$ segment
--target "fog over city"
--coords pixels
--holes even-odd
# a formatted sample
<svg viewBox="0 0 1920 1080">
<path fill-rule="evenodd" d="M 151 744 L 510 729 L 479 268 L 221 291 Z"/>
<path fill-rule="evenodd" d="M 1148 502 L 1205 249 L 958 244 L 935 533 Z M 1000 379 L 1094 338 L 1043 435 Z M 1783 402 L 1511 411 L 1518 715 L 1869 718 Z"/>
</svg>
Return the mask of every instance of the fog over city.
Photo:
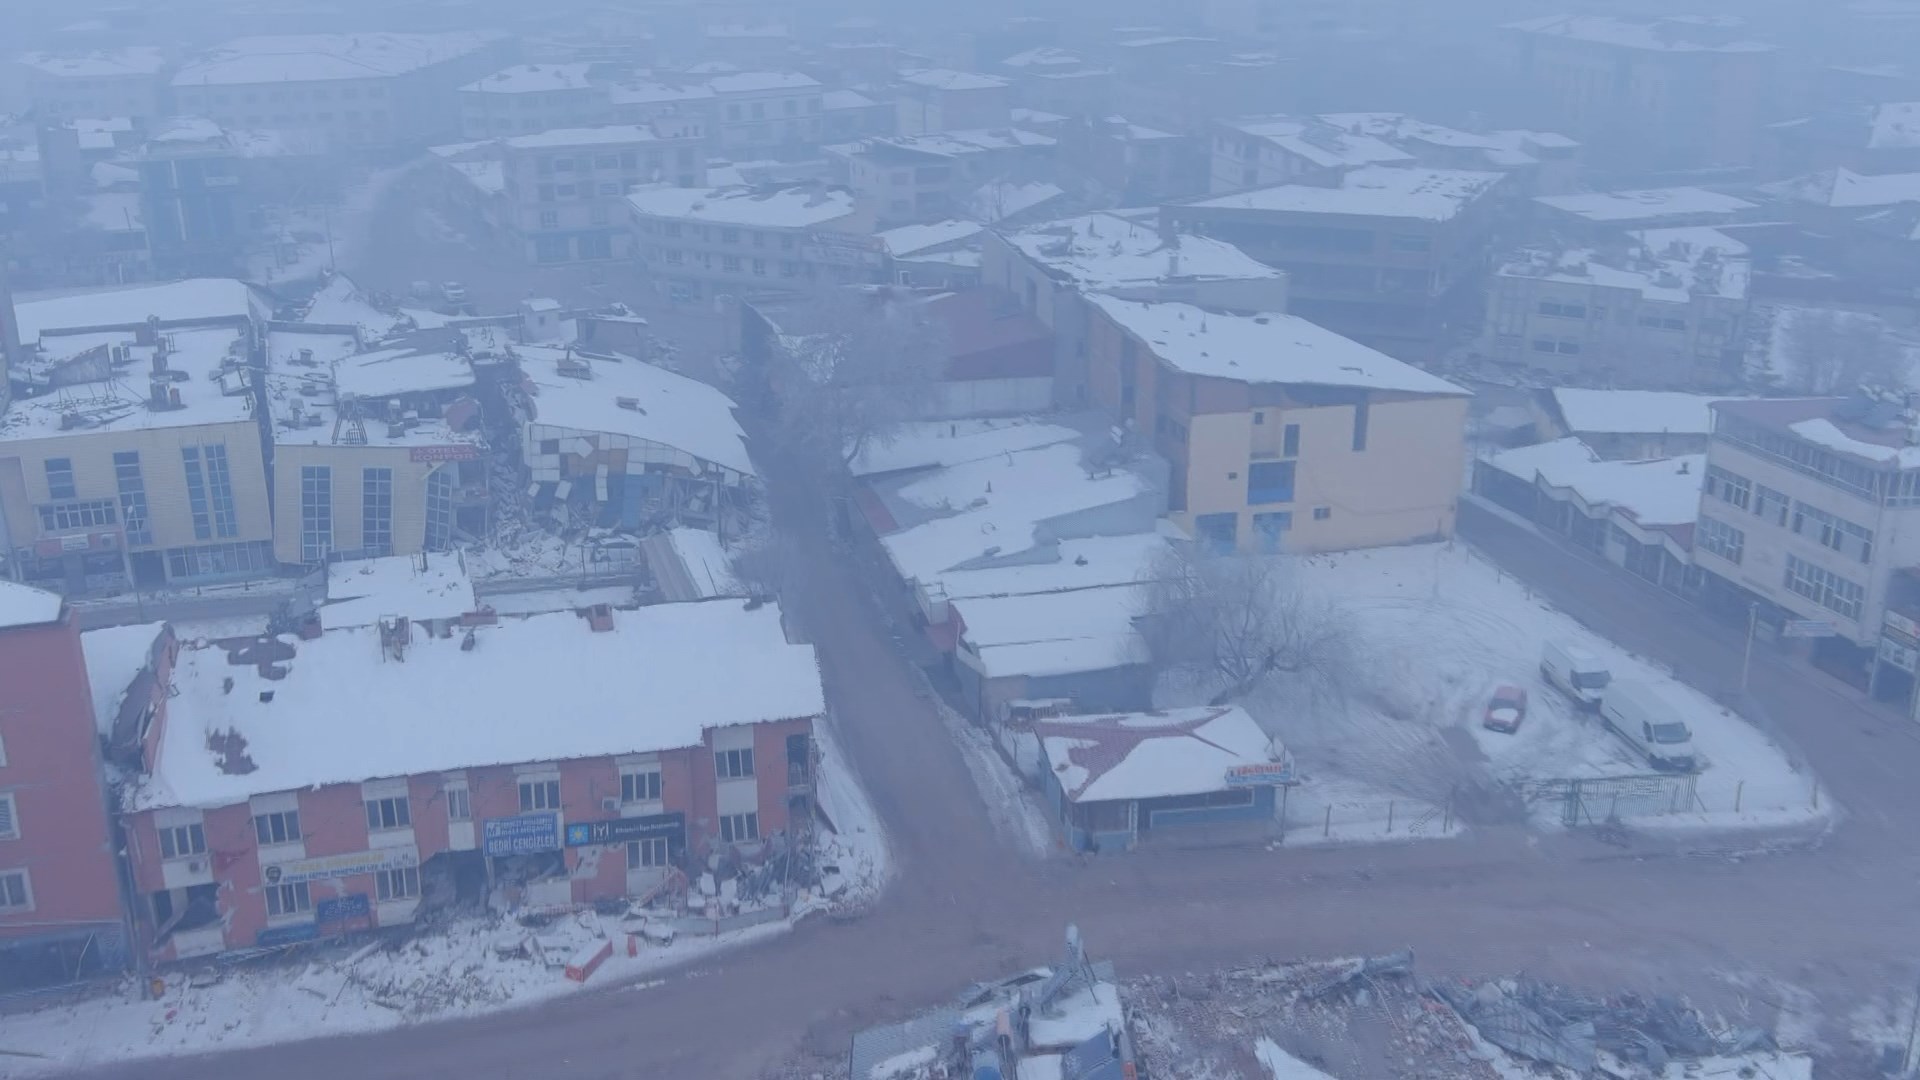
<svg viewBox="0 0 1920 1080">
<path fill-rule="evenodd" d="M 0 5 L 0 1080 L 590 1080 L 1890 1080 L 1920 1073 L 1920 206 L 1920 0 L 1232 0 L 1015 3 L 81 0 Z"/>
</svg>

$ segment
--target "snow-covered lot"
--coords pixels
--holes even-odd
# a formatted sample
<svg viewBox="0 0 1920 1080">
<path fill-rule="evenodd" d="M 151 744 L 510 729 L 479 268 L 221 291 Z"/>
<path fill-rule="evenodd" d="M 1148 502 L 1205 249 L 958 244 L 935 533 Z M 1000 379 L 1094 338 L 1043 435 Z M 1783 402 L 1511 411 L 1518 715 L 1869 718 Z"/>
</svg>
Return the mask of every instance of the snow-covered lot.
<svg viewBox="0 0 1920 1080">
<path fill-rule="evenodd" d="M 1620 806 L 1633 825 L 1782 826 L 1817 820 L 1833 811 L 1813 776 L 1755 727 L 1657 664 L 1606 641 L 1530 594 L 1525 586 L 1461 545 L 1430 545 L 1310 557 L 1297 566 L 1300 587 L 1329 596 L 1352 622 L 1359 659 L 1343 700 L 1291 700 L 1282 686 L 1257 694 L 1248 707 L 1301 760 L 1304 776 L 1299 794 L 1311 794 L 1317 773 L 1429 803 L 1442 803 L 1463 789 L 1497 786 L 1517 810 L 1519 796 L 1539 793 L 1538 781 L 1647 775 L 1653 770 L 1623 741 L 1539 677 L 1540 645 L 1551 638 L 1582 644 L 1608 661 L 1615 679 L 1642 682 L 1662 693 L 1690 728 L 1702 764 L 1690 804 Z M 1500 683 L 1518 684 L 1531 698 L 1526 719 L 1515 735 L 1489 731 L 1480 724 L 1490 691 Z M 1530 809 L 1537 821 L 1557 821 L 1561 804 L 1536 798 Z M 1603 817 L 1613 802 L 1610 794 L 1594 812 Z"/>
</svg>

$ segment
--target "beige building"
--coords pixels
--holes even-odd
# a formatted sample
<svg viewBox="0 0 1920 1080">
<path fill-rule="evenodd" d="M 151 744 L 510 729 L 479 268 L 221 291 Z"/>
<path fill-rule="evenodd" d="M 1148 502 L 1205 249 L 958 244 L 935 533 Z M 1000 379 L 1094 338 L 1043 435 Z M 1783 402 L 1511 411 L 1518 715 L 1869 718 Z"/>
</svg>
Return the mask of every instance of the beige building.
<svg viewBox="0 0 1920 1080">
<path fill-rule="evenodd" d="M 477 140 L 567 128 L 597 127 L 615 122 L 609 87 L 593 79 L 594 63 L 515 64 L 460 87 L 458 94 L 463 138 Z"/>
<path fill-rule="evenodd" d="M 1143 302 L 1095 295 L 1089 299 L 1089 385 L 1093 404 L 1109 411 L 1172 462 L 1168 514 L 1213 550 L 1313 552 L 1408 543 L 1450 535 L 1465 474 L 1468 391 L 1296 317 L 1282 314 L 1231 315 L 1177 302 Z"/>
<path fill-rule="evenodd" d="M 787 158 L 810 151 L 821 143 L 824 87 L 810 76 L 793 72 L 761 71 L 726 74 L 713 77 L 707 84 L 714 96 L 714 147 L 723 156 L 736 160 L 764 157 Z"/>
<path fill-rule="evenodd" d="M 1838 637 L 1868 649 L 1879 643 L 1890 581 L 1897 569 L 1920 564 L 1920 453 L 1901 403 L 1823 398 L 1716 402 L 1694 546 L 1695 565 L 1707 573 L 1710 592 L 1741 604 L 1757 602 L 1763 620 L 1803 619 L 1829 623 Z"/>
<path fill-rule="evenodd" d="M 400 346 L 362 353 L 353 333 L 276 329 L 268 337 L 267 396 L 272 417 L 274 499 L 273 556 L 280 564 L 313 566 L 341 558 L 369 558 L 448 549 L 458 534 L 482 535 L 488 501 L 486 448 L 479 431 L 481 418 L 471 362 L 462 352 Z"/>
<path fill-rule="evenodd" d="M 856 207 L 853 195 L 844 189 L 813 184 L 797 184 L 774 188 L 677 188 L 658 185 L 637 189 L 626 197 L 639 264 L 678 295 L 693 297 L 807 289 L 816 285 L 873 281 L 884 271 L 884 249 L 872 232 L 872 216 Z"/>
<path fill-rule="evenodd" d="M 22 111 L 31 110 L 40 122 L 117 117 L 150 120 L 163 115 L 161 96 L 167 59 L 162 50 L 146 47 L 129 47 L 91 52 L 27 53 L 15 60 L 12 77 Z"/>
<path fill-rule="evenodd" d="M 923 69 L 901 73 L 897 89 L 895 129 L 902 134 L 922 134 L 934 132 L 1003 127 L 1010 123 L 1013 104 L 1013 84 L 1008 80 L 991 75 L 944 69 Z"/>
<path fill-rule="evenodd" d="M 1631 231 L 1612 247 L 1524 251 L 1500 267 L 1489 284 L 1482 354 L 1501 362 L 1563 376 L 1575 374 L 1639 387 L 1730 387 L 1740 382 L 1750 274 L 1747 246 L 1712 228 L 1695 226 Z"/>
<path fill-rule="evenodd" d="M 640 185 L 663 183 L 691 186 L 703 180 L 705 134 L 695 121 L 662 119 L 647 126 L 629 125 L 560 129 L 507 137 L 498 143 L 509 233 L 525 259 L 544 264 L 631 258 L 633 254 L 624 203 L 627 193 Z"/>
</svg>

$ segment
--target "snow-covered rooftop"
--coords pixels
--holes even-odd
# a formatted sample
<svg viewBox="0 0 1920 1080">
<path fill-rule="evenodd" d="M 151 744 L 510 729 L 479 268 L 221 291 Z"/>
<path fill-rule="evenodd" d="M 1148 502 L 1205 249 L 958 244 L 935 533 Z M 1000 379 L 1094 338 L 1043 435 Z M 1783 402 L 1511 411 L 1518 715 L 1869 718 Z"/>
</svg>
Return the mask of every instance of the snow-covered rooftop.
<svg viewBox="0 0 1920 1080">
<path fill-rule="evenodd" d="M 1635 231 L 1628 234 L 1639 246 L 1628 255 L 1609 254 L 1589 248 L 1524 251 L 1501 267 L 1498 273 L 1513 277 L 1530 277 L 1579 285 L 1636 290 L 1644 299 L 1686 305 L 1696 294 L 1743 301 L 1748 294 L 1751 272 L 1747 246 L 1710 226 L 1689 226 Z"/>
<path fill-rule="evenodd" d="M 939 585 L 950 600 L 960 600 L 1048 593 L 1129 585 L 1150 579 L 1156 568 L 1157 560 L 1173 546 L 1169 538 L 1157 532 L 1124 535 L 1086 537 L 1059 541 L 1046 561 L 1022 561 L 942 574 Z"/>
<path fill-rule="evenodd" d="M 991 223 L 1014 217 L 1064 196 L 1064 190 L 1054 184 L 1042 181 L 999 181 L 984 185 L 970 194 L 967 201 L 967 212 L 980 220 Z"/>
<path fill-rule="evenodd" d="M 609 91 L 610 102 L 615 105 L 630 104 L 660 104 L 712 98 L 714 94 L 713 90 L 705 84 L 678 85 L 640 81 L 613 85 Z"/>
<path fill-rule="evenodd" d="M 715 224 L 770 228 L 806 228 L 828 224 L 855 213 L 853 194 L 842 189 L 803 185 L 764 190 L 749 188 L 688 188 L 654 185 L 635 188 L 626 198 L 634 213 L 653 217 L 690 220 Z"/>
<path fill-rule="evenodd" d="M 923 69 L 903 72 L 900 77 L 902 82 L 924 88 L 948 91 L 979 90 L 1006 87 L 1011 85 L 1006 79 L 991 75 L 943 69 Z"/>
<path fill-rule="evenodd" d="M 451 351 L 422 351 L 401 347 L 356 354 L 340 359 L 333 369 L 338 391 L 366 401 L 380 401 L 397 395 L 467 389 L 476 383 L 471 363 L 466 356 Z"/>
<path fill-rule="evenodd" d="M 447 446 L 481 442 L 475 408 L 444 416 L 437 408 L 422 408 L 474 386 L 471 361 L 455 352 L 397 347 L 362 353 L 355 336 L 337 331 L 290 329 L 271 330 L 268 337 L 267 399 L 273 416 L 273 438 L 280 445 L 349 445 L 362 438 L 367 446 Z M 406 394 L 401 424 L 390 423 L 390 400 Z M 345 394 L 361 399 L 352 416 L 343 416 L 339 406 Z M 435 395 L 424 403 L 418 395 Z"/>
<path fill-rule="evenodd" d="M 266 679 L 255 664 L 234 665 L 221 648 L 184 649 L 174 667 L 172 699 L 152 769 L 128 794 L 128 809 L 229 805 L 259 794 L 458 769 L 654 751 L 697 745 L 709 728 L 819 715 L 824 703 L 813 648 L 788 643 L 776 604 L 750 609 L 731 599 L 615 611 L 612 629 L 598 633 L 573 612 L 541 615 L 473 628 L 474 648 L 463 648 L 463 633 L 441 640 L 412 625 L 403 663 L 384 659 L 380 627 L 340 630 L 295 643 L 285 678 Z M 216 734 L 225 751 L 208 748 Z"/>
<path fill-rule="evenodd" d="M 314 294 L 301 320 L 305 323 L 328 326 L 356 327 L 365 341 L 378 341 L 402 326 L 405 320 L 399 313 L 380 309 L 344 274 L 336 274 Z"/>
<path fill-rule="evenodd" d="M 593 66 L 588 63 L 550 63 L 513 65 L 461 87 L 462 91 L 480 93 L 515 94 L 589 89 L 594 85 L 589 76 Z"/>
<path fill-rule="evenodd" d="M 878 237 L 891 255 L 898 257 L 976 238 L 986 227 L 979 222 L 961 219 L 950 219 L 935 223 L 906 225 L 879 233 Z"/>
<path fill-rule="evenodd" d="M 374 626 L 384 617 L 397 616 L 420 620 L 455 619 L 478 609 L 474 588 L 459 553 L 426 553 L 336 562 L 328 566 L 325 603 L 317 610 L 325 631 Z"/>
<path fill-rule="evenodd" d="M 1837 209 L 1880 207 L 1920 201 L 1920 172 L 1873 175 L 1857 173 L 1842 166 L 1812 175 L 1789 185 L 1790 194 L 1798 200 Z"/>
<path fill-rule="evenodd" d="M 55 593 L 6 580 L 0 578 L 0 630 L 44 624 L 57 620 L 64 605 L 64 599 Z"/>
<path fill-rule="evenodd" d="M 715 387 L 640 360 L 583 356 L 558 347 L 516 346 L 522 369 L 533 390 L 533 423 L 588 432 L 606 432 L 642 440 L 679 451 L 694 461 L 708 463 L 745 475 L 756 474 L 747 452 L 744 433 L 734 415 L 735 403 Z M 582 364 L 589 378 L 562 371 L 581 372 Z"/>
<path fill-rule="evenodd" d="M 695 592 L 703 599 L 737 595 L 740 588 L 731 560 L 717 535 L 706 530 L 683 526 L 667 531 L 668 540 L 686 573 Z"/>
<path fill-rule="evenodd" d="M 1299 317 L 1285 314 L 1235 315 L 1211 312 L 1186 303 L 1132 301 L 1096 294 L 1087 299 L 1121 327 L 1140 339 L 1164 362 L 1187 374 L 1255 383 L 1337 386 L 1423 394 L 1467 396 L 1467 390 Z"/>
<path fill-rule="evenodd" d="M 159 47 L 131 46 L 105 50 L 76 53 L 29 52 L 18 57 L 19 62 L 44 74 L 63 78 L 94 79 L 135 76 L 142 77 L 156 75 L 166 66 L 166 54 Z"/>
<path fill-rule="evenodd" d="M 1230 770 L 1284 760 L 1284 754 L 1245 710 L 1238 706 L 1206 706 L 1147 713 L 1059 717 L 1033 723 L 1048 765 L 1069 801 L 1074 803 L 1129 800 L 1200 794 L 1227 789 Z"/>
<path fill-rule="evenodd" d="M 761 71 L 726 74 L 709 79 L 707 85 L 717 94 L 748 94 L 787 91 L 817 90 L 821 87 L 820 83 L 809 76 L 795 72 Z"/>
<path fill-rule="evenodd" d="M 1555 14 L 1507 24 L 1506 28 L 1520 32 L 1573 39 L 1600 45 L 1645 51 L 1746 53 L 1771 51 L 1774 46 L 1751 40 L 1733 40 L 1728 36 L 1742 27 L 1742 21 L 1734 17 L 1690 16 L 1632 19 L 1600 14 Z"/>
<path fill-rule="evenodd" d="M 1538 479 L 1553 487 L 1573 490 L 1588 506 L 1610 506 L 1626 513 L 1633 521 L 1648 527 L 1690 524 L 1697 519 L 1706 459 L 1704 454 L 1640 461 L 1603 461 L 1579 438 L 1567 437 L 1555 441 L 1493 452 L 1485 459 L 1495 468 L 1533 484 Z"/>
<path fill-rule="evenodd" d="M 879 105 L 874 99 L 856 91 L 845 89 L 830 89 L 822 93 L 822 107 L 825 111 L 871 108 Z"/>
<path fill-rule="evenodd" d="M 1869 122 L 1870 128 L 1867 144 L 1869 150 L 1903 149 L 1920 148 L 1920 102 L 1882 103 L 1871 108 Z"/>
<path fill-rule="evenodd" d="M 601 146 L 646 143 L 659 141 L 660 137 L 651 128 L 635 125 L 606 125 L 593 127 L 556 129 L 513 136 L 501 140 L 502 144 L 514 149 L 549 149 L 580 146 Z"/>
<path fill-rule="evenodd" d="M 139 192 L 102 192 L 80 197 L 83 207 L 80 222 L 85 228 L 103 232 L 136 232 L 145 229 L 143 197 Z"/>
<path fill-rule="evenodd" d="M 1386 112 L 1323 113 L 1318 119 L 1342 130 L 1359 133 L 1390 141 L 1406 141 L 1459 149 L 1494 149 L 1503 145 L 1490 137 L 1472 133 L 1420 120 L 1404 113 Z"/>
<path fill-rule="evenodd" d="M 953 600 L 953 608 L 964 624 L 963 641 L 971 648 L 987 678 L 1014 676 L 1040 677 L 1098 671 L 1147 662 L 1151 653 L 1132 621 L 1146 609 L 1147 585 L 1129 583 L 1073 590 Z"/>
<path fill-rule="evenodd" d="M 108 627 L 86 631 L 81 636 L 97 730 L 103 736 L 109 736 L 134 679 L 149 665 L 154 646 L 167 625 L 164 621 Z"/>
<path fill-rule="evenodd" d="M 1451 219 L 1503 179 L 1501 172 L 1435 169 L 1370 165 L 1343 173 L 1336 187 L 1294 183 L 1282 184 L 1196 201 L 1195 206 L 1263 211 L 1410 218 L 1440 221 Z"/>
<path fill-rule="evenodd" d="M 441 33 L 352 33 L 245 37 L 225 42 L 183 65 L 172 81 L 175 87 L 367 79 L 405 74 L 472 54 L 498 39 L 495 33 L 475 31 L 452 31 Z"/>
<path fill-rule="evenodd" d="M 1057 142 L 1052 137 L 1011 127 L 1006 128 L 953 130 L 916 135 L 874 136 L 855 144 L 857 153 L 868 153 L 896 151 L 954 157 L 1025 148 L 1054 146 Z"/>
<path fill-rule="evenodd" d="M 1680 186 L 1667 188 L 1536 196 L 1536 202 L 1595 223 L 1629 222 L 1667 217 L 1710 215 L 1730 215 L 1753 209 L 1757 205 L 1744 199 L 1697 187 Z"/>
<path fill-rule="evenodd" d="M 1549 391 L 1569 432 L 1593 434 L 1645 434 L 1708 435 L 1712 427 L 1712 403 L 1721 397 L 1664 391 L 1556 388 Z"/>
<path fill-rule="evenodd" d="M 134 327 L 145 323 L 149 317 L 157 317 L 164 323 L 225 320 L 265 316 L 266 310 L 249 286 L 239 280 L 219 278 L 198 278 L 146 285 L 16 295 L 15 309 L 17 330 L 23 342 L 32 342 L 45 332 L 96 327 Z"/>
<path fill-rule="evenodd" d="M 1002 66 L 1013 68 L 1031 68 L 1072 67 L 1081 65 L 1085 62 L 1076 54 L 1054 46 L 1041 46 L 1028 49 L 1005 58 L 1001 62 Z"/>
<path fill-rule="evenodd" d="M 1072 428 L 1025 417 L 912 422 L 898 425 L 882 437 L 866 441 L 848 467 L 853 476 L 867 476 L 906 470 L 951 466 L 1051 444 L 1073 441 L 1080 434 Z"/>
<path fill-rule="evenodd" d="M 13 439 L 82 436 L 104 430 L 156 429 L 215 424 L 252 422 L 252 401 L 245 374 L 247 332 L 233 327 L 197 327 L 164 331 L 163 340 L 167 345 L 168 390 L 178 394 L 178 404 L 156 409 L 152 404 L 150 373 L 156 346 L 137 345 L 131 330 L 45 337 L 42 345 L 59 347 L 71 357 L 95 348 L 108 352 L 119 345 L 126 359 L 109 380 L 59 386 L 32 397 L 16 397 L 0 419 L 0 438 Z"/>
<path fill-rule="evenodd" d="M 1348 130 L 1320 120 L 1285 117 L 1262 117 L 1224 122 L 1227 127 L 1244 135 L 1259 139 L 1322 168 L 1351 167 L 1373 164 L 1399 164 L 1413 162 L 1413 156 L 1371 134 Z"/>
<path fill-rule="evenodd" d="M 1213 280 L 1269 279 L 1281 273 L 1220 239 L 1190 235 L 1176 236 L 1169 245 L 1156 227 L 1107 213 L 1094 214 L 1036 225 L 1007 236 L 1007 240 L 1029 258 L 1050 267 L 1089 290 L 1109 290 L 1186 279 Z"/>
</svg>

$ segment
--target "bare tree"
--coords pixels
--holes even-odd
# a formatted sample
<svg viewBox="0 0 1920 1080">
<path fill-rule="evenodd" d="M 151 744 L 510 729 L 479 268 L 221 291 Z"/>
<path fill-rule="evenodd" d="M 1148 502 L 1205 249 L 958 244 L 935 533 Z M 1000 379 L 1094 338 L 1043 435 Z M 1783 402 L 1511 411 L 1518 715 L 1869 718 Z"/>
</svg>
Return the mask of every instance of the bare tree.
<svg viewBox="0 0 1920 1080">
<path fill-rule="evenodd" d="M 835 472 L 851 463 L 868 444 L 883 440 L 902 423 L 926 414 L 950 353 L 945 329 L 915 297 L 889 289 L 836 289 L 816 295 L 803 318 L 810 331 L 788 335 L 775 355 L 771 381 L 780 412 L 773 433 L 779 452 L 815 471 Z"/>
<path fill-rule="evenodd" d="M 1904 387 L 1912 364 L 1904 348 L 1888 332 L 1884 321 L 1870 314 L 1822 309 L 1806 309 L 1793 312 L 1785 333 L 1785 347 L 1793 369 L 1788 381 L 1791 389 L 1808 394 L 1846 393 L 1863 386 Z"/>
<path fill-rule="evenodd" d="M 1285 559 L 1234 554 L 1209 555 L 1191 544 L 1170 548 L 1151 566 L 1145 607 L 1139 624 L 1158 665 L 1224 684 L 1212 701 L 1219 705 L 1242 698 L 1276 675 L 1296 680 L 1315 695 L 1333 692 L 1352 670 L 1353 630 L 1340 611 L 1298 586 Z"/>
</svg>

